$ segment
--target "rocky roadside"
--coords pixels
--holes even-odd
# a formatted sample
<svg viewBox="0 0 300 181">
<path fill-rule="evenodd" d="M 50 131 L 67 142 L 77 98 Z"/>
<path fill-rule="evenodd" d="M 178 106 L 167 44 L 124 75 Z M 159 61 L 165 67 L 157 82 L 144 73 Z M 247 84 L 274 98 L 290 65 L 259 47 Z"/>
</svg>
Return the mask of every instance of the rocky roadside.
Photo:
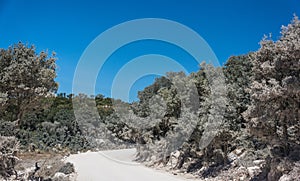
<svg viewBox="0 0 300 181">
<path fill-rule="evenodd" d="M 13 175 L 5 180 L 16 180 L 43 181 L 71 181 L 76 180 L 76 175 L 73 164 L 65 161 L 66 157 L 60 154 L 56 153 L 40 153 L 29 152 L 25 153 L 21 153 L 18 157 L 19 159 L 15 167 L 16 173 L 17 171 L 17 176 Z"/>
<path fill-rule="evenodd" d="M 146 165 L 154 168 L 164 170 L 170 172 L 175 175 L 180 175 L 188 179 L 196 179 L 208 181 L 218 181 L 222 180 L 231 181 L 271 181 L 275 180 L 284 181 L 300 181 L 300 161 L 295 162 L 286 158 L 271 159 L 270 157 L 263 159 L 254 159 L 253 155 L 259 155 L 259 153 L 254 153 L 248 150 L 242 148 L 238 148 L 231 152 L 227 156 L 230 162 L 225 165 L 220 165 L 216 167 L 207 166 L 203 166 L 195 171 L 193 172 L 188 172 L 187 168 L 191 163 L 195 163 L 194 160 L 190 159 L 183 165 L 181 169 L 176 168 L 176 167 L 180 161 L 180 151 L 173 152 L 170 159 L 166 165 L 162 163 L 158 164 L 154 164 L 149 161 Z"/>
</svg>

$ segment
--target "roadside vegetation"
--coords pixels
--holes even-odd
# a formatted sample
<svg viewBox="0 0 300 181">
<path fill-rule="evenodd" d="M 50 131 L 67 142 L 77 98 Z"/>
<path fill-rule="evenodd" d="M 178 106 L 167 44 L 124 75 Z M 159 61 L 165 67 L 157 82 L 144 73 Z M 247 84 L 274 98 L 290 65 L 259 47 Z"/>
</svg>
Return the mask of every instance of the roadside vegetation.
<svg viewBox="0 0 300 181">
<path fill-rule="evenodd" d="M 231 56 L 223 67 L 213 67 L 208 64 L 202 64 L 197 72 L 187 75 L 181 72 L 171 72 L 164 76 L 156 79 L 154 83 L 138 93 L 139 102 L 127 103 L 100 95 L 94 95 L 56 93 L 59 84 L 55 82 L 56 74 L 56 56 L 54 52 L 50 55 L 46 52 L 36 52 L 35 47 L 19 43 L 0 51 L 0 176 L 4 178 L 18 177 L 18 171 L 16 167 L 19 161 L 18 156 L 26 153 L 46 153 L 67 155 L 78 151 L 111 149 L 137 147 L 137 160 L 151 166 L 165 168 L 174 173 L 190 173 L 200 178 L 207 178 L 218 180 L 297 180 L 300 176 L 300 35 L 300 22 L 296 15 L 289 25 L 282 27 L 281 36 L 278 40 L 274 40 L 270 37 L 265 37 L 260 43 L 260 49 L 245 55 Z M 75 117 L 73 109 L 74 103 L 80 105 L 82 117 Z M 93 115 L 88 108 L 91 102 L 95 102 L 98 115 Z M 71 174 L 72 166 L 68 165 L 63 172 Z M 208 139 L 210 134 L 215 136 L 208 142 L 203 142 L 204 138 Z M 216 130 L 209 128 L 217 121 Z M 31 178 L 47 178 L 42 176 L 37 177 L 34 172 Z M 226 91 L 223 91 L 222 82 L 226 84 Z M 115 110 L 116 106 L 128 111 Z M 54 177 L 55 171 L 46 177 Z M 182 91 L 178 87 L 188 87 Z M 142 127 L 144 123 L 148 123 L 146 127 Z M 215 94 L 220 91 L 222 95 Z"/>
</svg>

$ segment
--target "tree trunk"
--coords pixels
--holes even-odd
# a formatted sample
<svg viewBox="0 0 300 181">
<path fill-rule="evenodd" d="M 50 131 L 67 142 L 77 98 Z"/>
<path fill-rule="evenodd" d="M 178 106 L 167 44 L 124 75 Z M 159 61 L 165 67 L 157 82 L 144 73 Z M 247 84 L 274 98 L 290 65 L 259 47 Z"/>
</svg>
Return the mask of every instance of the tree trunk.
<svg viewBox="0 0 300 181">
<path fill-rule="evenodd" d="M 283 123 L 283 141 L 285 153 L 285 157 L 286 156 L 289 154 L 289 150 L 288 137 L 288 133 L 287 128 L 288 130 L 287 124 L 287 120 L 286 116 L 284 116 Z"/>
</svg>

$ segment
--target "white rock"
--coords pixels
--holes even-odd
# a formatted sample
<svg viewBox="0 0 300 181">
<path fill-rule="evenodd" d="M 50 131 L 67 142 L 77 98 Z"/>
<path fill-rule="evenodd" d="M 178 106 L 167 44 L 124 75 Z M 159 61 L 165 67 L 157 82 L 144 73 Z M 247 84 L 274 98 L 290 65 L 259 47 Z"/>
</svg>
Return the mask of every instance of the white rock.
<svg viewBox="0 0 300 181">
<path fill-rule="evenodd" d="M 235 152 L 238 156 L 239 155 L 242 154 L 243 150 L 241 147 L 240 149 L 236 149 Z"/>
<path fill-rule="evenodd" d="M 179 158 L 180 154 L 180 151 L 176 151 L 172 153 L 171 156 L 177 158 Z"/>
<path fill-rule="evenodd" d="M 58 179 L 62 179 L 67 177 L 64 173 L 58 172 L 56 173 L 55 174 L 53 178 Z"/>
<path fill-rule="evenodd" d="M 280 181 L 293 181 L 293 180 L 289 175 L 285 174 L 281 176 L 279 180 Z"/>
<path fill-rule="evenodd" d="M 239 176 L 239 181 L 243 181 L 246 180 L 246 176 L 241 176 L 240 178 Z"/>
<path fill-rule="evenodd" d="M 149 159 L 155 161 L 157 159 L 155 155 L 151 156 L 151 159 Z"/>
<path fill-rule="evenodd" d="M 242 166 L 238 168 L 237 171 L 242 174 L 247 174 L 248 172 L 247 168 Z"/>
<path fill-rule="evenodd" d="M 265 163 L 265 160 L 254 160 L 253 163 L 258 166 L 259 166 L 264 163 Z"/>
<path fill-rule="evenodd" d="M 172 152 L 170 158 L 169 163 L 168 161 L 168 166 L 172 166 L 170 167 L 174 168 L 178 162 L 178 159 L 180 155 L 180 152 L 178 151 L 174 152 Z"/>
<path fill-rule="evenodd" d="M 227 155 L 229 161 L 233 161 L 237 159 L 237 155 L 234 153 L 232 152 Z"/>
<path fill-rule="evenodd" d="M 254 177 L 255 175 L 259 174 L 261 170 L 260 167 L 256 166 L 252 166 L 254 167 L 248 167 L 247 170 L 250 176 L 250 177 Z"/>
<path fill-rule="evenodd" d="M 207 169 L 207 168 L 208 167 L 204 166 L 200 168 L 202 169 L 198 170 L 201 172 Z"/>
</svg>

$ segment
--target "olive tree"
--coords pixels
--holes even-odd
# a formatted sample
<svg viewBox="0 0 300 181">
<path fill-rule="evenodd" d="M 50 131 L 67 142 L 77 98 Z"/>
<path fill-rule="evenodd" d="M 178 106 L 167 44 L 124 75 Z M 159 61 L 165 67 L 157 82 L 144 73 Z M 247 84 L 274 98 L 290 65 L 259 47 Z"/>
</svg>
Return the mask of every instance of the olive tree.
<svg viewBox="0 0 300 181">
<path fill-rule="evenodd" d="M 2 98 L 1 107 L 10 107 L 10 110 L 15 112 L 16 117 L 17 123 L 21 123 L 20 122 L 24 114 L 29 108 L 33 107 L 37 100 L 41 97 L 49 96 L 56 92 L 58 85 L 55 81 L 56 73 L 56 63 L 55 53 L 52 53 L 52 56 L 48 56 L 47 52 L 43 52 L 37 53 L 34 46 L 28 46 L 21 43 L 18 43 L 6 49 L 0 49 L 0 89 L 1 95 L 5 95 L 5 99 Z"/>
</svg>

